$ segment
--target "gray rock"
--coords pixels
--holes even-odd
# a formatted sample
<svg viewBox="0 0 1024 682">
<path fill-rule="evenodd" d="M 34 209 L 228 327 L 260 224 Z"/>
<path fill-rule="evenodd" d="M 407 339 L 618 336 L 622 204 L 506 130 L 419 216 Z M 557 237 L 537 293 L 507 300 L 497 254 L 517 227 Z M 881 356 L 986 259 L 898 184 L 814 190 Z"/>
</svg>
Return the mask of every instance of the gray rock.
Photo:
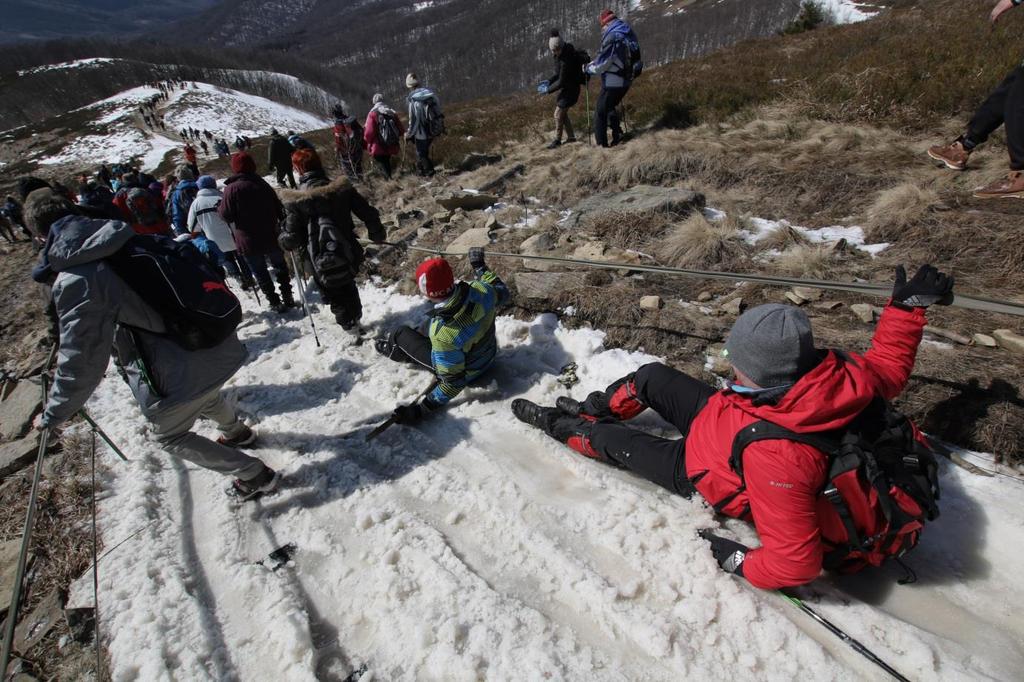
<svg viewBox="0 0 1024 682">
<path fill-rule="evenodd" d="M 491 206 L 498 202 L 498 197 L 489 194 L 463 191 L 459 191 L 435 199 L 442 207 L 451 211 L 461 208 L 467 211 L 478 210 L 482 210 Z"/>
<path fill-rule="evenodd" d="M 812 302 L 820 300 L 822 298 L 823 294 L 822 290 L 809 287 L 793 287 L 792 292 L 797 296 L 805 301 Z"/>
<path fill-rule="evenodd" d="M 0 444 L 0 479 L 18 471 L 34 461 L 38 451 L 39 441 L 39 433 L 33 433 L 19 440 Z"/>
<path fill-rule="evenodd" d="M 996 329 L 992 334 L 1000 347 L 1013 353 L 1024 355 L 1024 337 L 1008 329 Z"/>
<path fill-rule="evenodd" d="M 698 294 L 696 300 L 699 302 L 707 302 L 711 301 L 713 297 L 711 293 L 707 291 L 703 291 Z"/>
<path fill-rule="evenodd" d="M 975 346 L 990 348 L 995 348 L 999 345 L 996 339 L 992 336 L 980 333 L 975 333 L 972 337 Z"/>
<path fill-rule="evenodd" d="M 874 309 L 871 304 L 863 303 L 858 303 L 850 306 L 851 311 L 862 321 L 868 324 L 873 323 L 874 319 Z"/>
<path fill-rule="evenodd" d="M 451 222 L 453 215 L 451 212 L 440 212 L 431 216 L 432 222 L 439 224 L 447 224 Z"/>
<path fill-rule="evenodd" d="M 647 310 L 655 311 L 660 309 L 663 305 L 661 296 L 651 295 L 641 297 L 640 302 L 640 309 Z"/>
<path fill-rule="evenodd" d="M 737 297 L 723 303 L 720 307 L 721 311 L 726 314 L 739 316 L 744 306 L 744 302 L 742 297 Z"/>
<path fill-rule="evenodd" d="M 843 303 L 838 301 L 823 301 L 812 304 L 815 308 L 828 311 L 832 311 L 837 309 L 843 306 Z"/>
<path fill-rule="evenodd" d="M 578 288 L 584 284 L 585 278 L 583 274 L 559 272 L 552 273 L 544 272 L 521 272 L 515 274 L 514 280 L 516 288 L 520 297 L 528 299 L 548 299 L 558 295 L 564 291 Z"/>
<path fill-rule="evenodd" d="M 63 618 L 63 601 L 58 591 L 54 591 L 45 596 L 32 612 L 22 619 L 15 631 L 14 640 L 14 649 L 23 654 L 27 652 L 40 642 Z"/>
<path fill-rule="evenodd" d="M 41 385 L 31 380 L 21 380 L 6 399 L 0 403 L 0 436 L 6 440 L 12 440 L 23 435 L 29 430 L 33 418 L 41 409 Z"/>
<path fill-rule="evenodd" d="M 466 253 L 470 248 L 477 247 L 486 247 L 490 242 L 490 232 L 485 228 L 472 228 L 462 233 L 446 247 L 446 251 L 457 253 Z"/>
<path fill-rule="evenodd" d="M 567 228 L 578 228 L 583 223 L 589 220 L 611 212 L 628 213 L 658 213 L 667 212 L 685 214 L 703 207 L 705 203 L 704 195 L 690 190 L 642 185 L 637 185 L 623 192 L 591 195 L 574 206 L 570 215 L 563 224 Z"/>
<path fill-rule="evenodd" d="M 540 233 L 530 237 L 521 243 L 519 247 L 519 253 L 532 256 L 555 256 L 554 250 L 558 246 L 555 240 L 549 233 Z M 563 264 L 554 262 L 524 259 L 523 266 L 532 270 L 545 271 L 552 271 L 561 268 Z"/>
<path fill-rule="evenodd" d="M 706 358 L 710 371 L 715 374 L 730 379 L 733 375 L 732 367 L 728 360 L 723 356 L 724 344 L 712 344 L 707 347 L 706 352 Z"/>
<path fill-rule="evenodd" d="M 21 537 L 0 542 L 0 595 L 4 595 L 0 601 L 0 620 L 6 615 L 13 590 L 18 558 L 21 544 Z M 31 565 L 35 555 L 30 554 L 27 566 Z"/>
<path fill-rule="evenodd" d="M 807 300 L 803 298 L 791 291 L 787 291 L 784 295 L 787 300 L 797 306 L 801 306 L 807 303 Z"/>
</svg>

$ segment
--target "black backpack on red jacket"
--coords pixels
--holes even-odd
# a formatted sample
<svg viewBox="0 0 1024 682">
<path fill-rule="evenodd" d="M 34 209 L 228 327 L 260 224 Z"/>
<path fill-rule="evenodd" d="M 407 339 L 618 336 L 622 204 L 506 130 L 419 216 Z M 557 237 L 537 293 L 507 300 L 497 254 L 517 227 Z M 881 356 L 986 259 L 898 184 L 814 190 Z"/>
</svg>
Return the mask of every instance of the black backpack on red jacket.
<svg viewBox="0 0 1024 682">
<path fill-rule="evenodd" d="M 228 338 L 240 324 L 242 313 L 238 299 L 228 288 L 221 273 L 191 244 L 156 235 L 135 235 L 120 249 L 106 260 L 114 270 L 140 297 L 163 317 L 167 336 L 187 350 L 196 350 L 215 347 Z"/>
<path fill-rule="evenodd" d="M 756 441 L 785 439 L 813 446 L 828 457 L 828 471 L 825 483 L 819 495 L 818 515 L 825 552 L 823 567 L 830 570 L 851 574 L 869 565 L 878 566 L 889 558 L 899 558 L 916 546 L 925 523 L 938 518 L 939 484 L 935 454 L 920 438 L 913 424 L 886 401 L 877 398 L 843 430 L 819 433 L 797 433 L 767 421 L 759 421 L 742 429 L 734 440 L 730 465 L 743 482 L 743 455 L 745 448 Z"/>
</svg>

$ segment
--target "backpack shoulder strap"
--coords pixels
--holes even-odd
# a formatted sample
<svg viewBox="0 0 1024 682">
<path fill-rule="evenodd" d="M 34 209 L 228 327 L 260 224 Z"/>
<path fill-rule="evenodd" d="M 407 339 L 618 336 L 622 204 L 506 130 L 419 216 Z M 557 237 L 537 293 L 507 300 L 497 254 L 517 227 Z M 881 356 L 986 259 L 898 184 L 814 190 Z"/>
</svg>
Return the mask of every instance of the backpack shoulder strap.
<svg viewBox="0 0 1024 682">
<path fill-rule="evenodd" d="M 749 425 L 741 430 L 734 439 L 730 459 L 730 467 L 743 479 L 743 468 L 742 459 L 744 450 L 750 445 L 756 442 L 766 440 L 789 440 L 812 446 L 821 451 L 831 458 L 839 452 L 840 444 L 839 440 L 826 433 L 798 433 L 768 421 L 762 420 Z"/>
</svg>

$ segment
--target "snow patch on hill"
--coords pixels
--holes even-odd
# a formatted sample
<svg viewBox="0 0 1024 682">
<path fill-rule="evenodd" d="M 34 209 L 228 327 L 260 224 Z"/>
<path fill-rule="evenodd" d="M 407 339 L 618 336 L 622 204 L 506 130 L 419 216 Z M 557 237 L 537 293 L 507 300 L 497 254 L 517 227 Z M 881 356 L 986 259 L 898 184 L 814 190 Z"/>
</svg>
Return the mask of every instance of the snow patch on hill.
<svg viewBox="0 0 1024 682">
<path fill-rule="evenodd" d="M 855 23 L 869 19 L 875 16 L 878 12 L 872 12 L 861 8 L 864 3 L 856 2 L 853 0 L 814 0 L 818 5 L 834 18 L 835 22 L 839 24 Z"/>
<path fill-rule="evenodd" d="M 43 65 L 27 69 L 17 71 L 18 76 L 22 77 L 28 75 L 57 70 L 92 68 L 109 64 L 122 60 L 114 58 L 88 58 L 53 64 Z"/>
<path fill-rule="evenodd" d="M 720 524 L 707 506 L 666 492 L 624 472 L 585 459 L 514 419 L 508 405 L 519 395 L 547 404 L 566 391 L 555 380 L 564 363 L 576 361 L 581 383 L 570 392 L 577 399 L 653 359 L 649 354 L 605 349 L 601 331 L 565 329 L 551 313 L 527 322 L 499 317 L 500 360 L 489 377 L 419 428 L 395 427 L 370 444 L 363 437 L 400 402 L 409 402 L 430 382 L 427 374 L 377 356 L 370 343 L 355 347 L 321 304 L 316 314 L 323 347 L 315 348 L 305 320 L 296 313 L 285 319 L 261 310 L 246 297 L 247 315 L 240 330 L 251 358 L 228 385 L 227 394 L 257 424 L 262 443 L 251 451 L 285 474 L 283 490 L 259 503 L 233 507 L 223 492 L 227 479 L 167 457 L 145 437 L 148 429 L 123 383 L 111 369 L 88 409 L 132 459 L 127 465 L 108 454 L 100 519 L 107 548 L 142 530 L 100 563 L 100 603 L 114 679 L 342 679 L 363 663 L 377 680 L 873 679 L 878 671 L 772 593 L 760 592 L 720 571 L 696 530 Z M 922 579 L 912 587 L 897 587 L 898 566 L 846 579 L 822 578 L 805 595 L 813 605 L 913 680 L 1012 679 L 1024 668 L 1024 623 L 1015 613 L 1024 596 L 1015 572 L 1017 547 L 1024 539 L 1024 487 L 1013 481 L 981 478 L 943 467 L 943 517 L 926 529 L 921 546 L 908 558 Z M 430 306 L 376 283 L 361 287 L 367 322 L 379 329 L 424 318 Z M 289 541 L 298 545 L 293 561 L 276 572 L 255 563 Z M 756 545 L 751 526 L 734 520 L 726 533 Z M 658 433 L 673 434 L 668 425 L 648 413 L 637 421 Z M 214 437 L 210 424 L 199 423 L 199 431 Z"/>
<path fill-rule="evenodd" d="M 304 111 L 263 98 L 238 91 L 198 82 L 195 87 L 173 91 L 168 100 L 158 104 L 165 117 L 167 131 L 152 131 L 145 127 L 138 112 L 139 106 L 161 92 L 157 88 L 146 86 L 133 88 L 76 110 L 94 115 L 81 127 L 81 133 L 57 153 L 46 156 L 39 154 L 34 160 L 43 165 L 69 164 L 90 166 L 136 159 L 144 171 L 156 169 L 169 151 L 183 148 L 183 143 L 177 136 L 177 129 L 188 126 L 207 130 L 230 141 L 238 134 L 252 136 L 266 135 L 271 127 L 287 130 L 305 131 L 330 125 L 327 120 Z"/>
</svg>

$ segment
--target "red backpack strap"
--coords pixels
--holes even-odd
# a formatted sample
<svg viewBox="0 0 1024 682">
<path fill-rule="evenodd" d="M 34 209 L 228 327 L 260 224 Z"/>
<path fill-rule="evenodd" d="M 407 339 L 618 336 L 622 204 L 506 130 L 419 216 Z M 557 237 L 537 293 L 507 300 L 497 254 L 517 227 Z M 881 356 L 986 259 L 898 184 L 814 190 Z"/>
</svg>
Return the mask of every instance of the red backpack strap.
<svg viewBox="0 0 1024 682">
<path fill-rule="evenodd" d="M 748 446 L 756 442 L 766 440 L 787 440 L 809 445 L 822 452 L 829 459 L 828 476 L 825 488 L 822 493 L 836 511 L 847 533 L 848 541 L 851 547 L 859 547 L 861 541 L 848 506 L 833 482 L 834 476 L 849 467 L 843 463 L 841 455 L 842 443 L 841 436 L 830 432 L 814 433 L 798 433 L 774 423 L 762 420 L 749 425 L 741 430 L 735 437 L 729 462 L 731 467 L 737 474 L 743 483 L 737 492 L 727 497 L 719 503 L 723 508 L 737 495 L 745 489 L 743 469 L 743 453 Z M 719 505 L 714 505 L 717 512 Z"/>
</svg>

